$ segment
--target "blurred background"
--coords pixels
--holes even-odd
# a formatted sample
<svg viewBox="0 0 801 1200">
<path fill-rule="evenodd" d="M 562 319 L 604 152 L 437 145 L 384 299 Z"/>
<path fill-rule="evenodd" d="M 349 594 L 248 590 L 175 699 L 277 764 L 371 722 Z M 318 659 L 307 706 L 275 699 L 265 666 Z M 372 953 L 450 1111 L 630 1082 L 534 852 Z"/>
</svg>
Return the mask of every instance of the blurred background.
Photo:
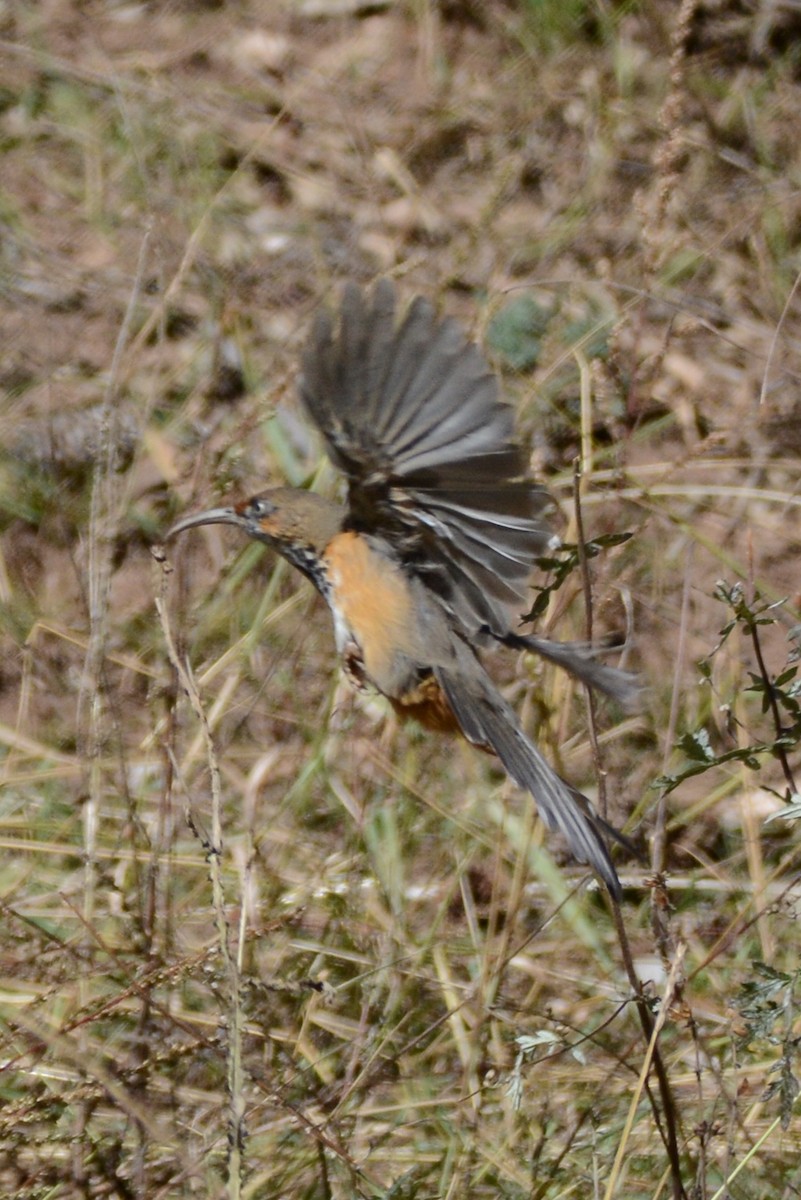
<svg viewBox="0 0 801 1200">
<path fill-rule="evenodd" d="M 798 792 L 800 578 L 801 11 L 793 0 L 628 0 L 257 0 L 149 3 L 0 1 L 0 427 L 0 1187 L 14 1197 L 187 1196 L 365 1197 L 796 1196 L 801 1188 L 796 1120 L 798 832 L 780 813 Z M 218 526 L 184 536 L 160 563 L 151 551 L 177 516 L 286 481 L 336 495 L 338 483 L 296 401 L 297 353 L 317 307 L 335 303 L 344 280 L 365 284 L 390 274 L 406 300 L 421 292 L 468 328 L 502 378 L 535 474 L 553 491 L 564 542 L 577 542 L 577 499 L 589 552 L 592 635 L 620 646 L 609 658 L 641 673 L 648 691 L 634 717 L 599 703 L 592 723 L 581 689 L 540 662 L 499 656 L 487 665 L 552 760 L 641 845 L 648 866 L 620 858 L 626 932 L 645 1003 L 661 1015 L 662 1086 L 637 1087 L 647 1056 L 620 937 L 602 896 L 540 830 L 533 807 L 484 754 L 395 723 L 383 703 L 340 684 L 328 615 L 307 584 L 265 550 Z M 569 551 L 533 578 L 539 630 L 566 640 L 588 635 L 583 576 Z"/>
</svg>

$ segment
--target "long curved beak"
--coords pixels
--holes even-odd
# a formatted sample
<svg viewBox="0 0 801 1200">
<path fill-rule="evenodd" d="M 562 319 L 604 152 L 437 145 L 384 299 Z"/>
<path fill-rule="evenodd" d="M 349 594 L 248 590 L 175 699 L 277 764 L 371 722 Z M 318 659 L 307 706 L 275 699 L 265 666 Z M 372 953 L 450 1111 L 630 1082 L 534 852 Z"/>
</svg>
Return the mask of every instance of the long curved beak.
<svg viewBox="0 0 801 1200">
<path fill-rule="evenodd" d="M 188 529 L 204 525 L 220 523 L 233 525 L 241 527 L 242 519 L 233 507 L 220 507 L 201 512 L 184 518 L 171 527 L 165 535 L 165 541 Z"/>
</svg>

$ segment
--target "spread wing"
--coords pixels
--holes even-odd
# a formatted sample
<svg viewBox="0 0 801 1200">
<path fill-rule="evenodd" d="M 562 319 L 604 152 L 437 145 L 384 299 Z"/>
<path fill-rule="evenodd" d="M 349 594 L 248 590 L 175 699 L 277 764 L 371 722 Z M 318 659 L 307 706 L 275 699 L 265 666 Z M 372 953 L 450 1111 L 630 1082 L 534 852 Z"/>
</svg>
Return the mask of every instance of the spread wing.
<svg viewBox="0 0 801 1200">
<path fill-rule="evenodd" d="M 534 559 L 549 547 L 551 536 L 543 517 L 550 504 L 546 491 L 524 479 L 526 459 L 514 440 L 513 409 L 500 400 L 497 383 L 478 348 L 468 341 L 456 322 L 438 319 L 432 306 L 418 297 L 400 322 L 396 320 L 396 293 L 391 281 L 381 280 L 367 299 L 355 285 L 348 285 L 343 293 L 338 330 L 327 312 L 319 313 L 302 356 L 301 394 L 307 410 L 324 435 L 331 458 L 349 477 L 349 523 L 355 528 L 390 537 L 469 630 L 509 628 L 503 607 L 520 599 Z"/>
</svg>

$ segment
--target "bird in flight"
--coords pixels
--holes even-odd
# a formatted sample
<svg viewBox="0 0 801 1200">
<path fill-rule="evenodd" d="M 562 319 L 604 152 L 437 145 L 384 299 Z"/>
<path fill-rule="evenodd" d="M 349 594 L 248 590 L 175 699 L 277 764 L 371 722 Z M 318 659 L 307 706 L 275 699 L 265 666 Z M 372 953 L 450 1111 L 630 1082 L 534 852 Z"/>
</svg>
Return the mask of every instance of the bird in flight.
<svg viewBox="0 0 801 1200">
<path fill-rule="evenodd" d="M 545 518 L 551 500 L 544 489 L 526 478 L 526 458 L 515 439 L 512 407 L 500 399 L 498 384 L 480 351 L 451 319 L 440 320 L 429 302 L 418 297 L 398 319 L 395 287 L 382 279 L 367 296 L 356 285 L 345 286 L 337 326 L 325 309 L 318 313 L 302 354 L 301 396 L 308 414 L 323 435 L 330 458 L 348 479 L 344 505 L 299 488 L 273 487 L 233 506 L 213 508 L 181 519 L 166 536 L 207 524 L 230 524 L 275 549 L 312 581 L 331 611 L 337 648 L 347 677 L 358 689 L 374 688 L 388 699 L 397 714 L 438 732 L 459 732 L 471 743 L 497 755 L 513 781 L 532 794 L 546 827 L 561 832 L 574 856 L 592 868 L 618 899 L 621 886 L 606 843 L 607 834 L 629 844 L 545 759 L 481 664 L 480 649 L 497 645 L 534 652 L 629 708 L 638 691 L 634 676 L 599 662 L 588 647 L 515 632 L 509 610 L 523 602 L 533 560 L 557 545 Z"/>
</svg>

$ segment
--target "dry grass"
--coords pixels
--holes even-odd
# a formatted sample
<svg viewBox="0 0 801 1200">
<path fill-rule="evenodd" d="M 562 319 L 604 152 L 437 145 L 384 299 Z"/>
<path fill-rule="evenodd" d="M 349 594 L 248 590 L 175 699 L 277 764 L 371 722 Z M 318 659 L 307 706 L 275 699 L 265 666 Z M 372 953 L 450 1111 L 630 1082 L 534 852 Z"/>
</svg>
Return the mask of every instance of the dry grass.
<svg viewBox="0 0 801 1200">
<path fill-rule="evenodd" d="M 333 4 L 71 4 L 0 3 L 2 447 L 0 462 L 0 842 L 2 849 L 0 1188 L 14 1197 L 361 1197 L 794 1196 L 801 1190 L 794 1099 L 797 835 L 784 820 L 763 824 L 799 771 L 792 678 L 780 682 L 785 745 L 775 749 L 777 716 L 752 682 L 785 670 L 799 616 L 799 233 L 801 229 L 798 22 L 791 5 L 645 4 L 377 4 L 336 16 Z M 378 702 L 357 700 L 338 682 L 326 613 L 285 565 L 212 526 L 154 560 L 150 549 L 177 512 L 274 479 L 337 486 L 294 401 L 296 351 L 311 314 L 347 277 L 366 282 L 385 272 L 461 317 L 494 356 L 535 461 L 565 511 L 564 537 L 575 540 L 574 457 L 582 454 L 581 512 L 587 537 L 629 529 L 635 536 L 590 561 L 595 634 L 632 628 L 630 659 L 650 685 L 642 717 L 601 710 L 594 753 L 584 699 L 568 681 L 529 661 L 491 663 L 493 672 L 569 778 L 591 790 L 600 753 L 612 817 L 639 837 L 667 882 L 625 863 L 622 919 L 645 1002 L 638 1015 L 613 914 L 572 865 L 543 849 L 533 809 L 482 755 L 395 725 Z M 580 573 L 552 596 L 544 624 L 562 638 L 584 635 Z M 709 736 L 710 770 L 658 788 L 704 741 Z M 755 596 L 777 605 L 753 641 Z M 744 588 L 733 610 L 714 589 L 719 578 Z"/>
</svg>

